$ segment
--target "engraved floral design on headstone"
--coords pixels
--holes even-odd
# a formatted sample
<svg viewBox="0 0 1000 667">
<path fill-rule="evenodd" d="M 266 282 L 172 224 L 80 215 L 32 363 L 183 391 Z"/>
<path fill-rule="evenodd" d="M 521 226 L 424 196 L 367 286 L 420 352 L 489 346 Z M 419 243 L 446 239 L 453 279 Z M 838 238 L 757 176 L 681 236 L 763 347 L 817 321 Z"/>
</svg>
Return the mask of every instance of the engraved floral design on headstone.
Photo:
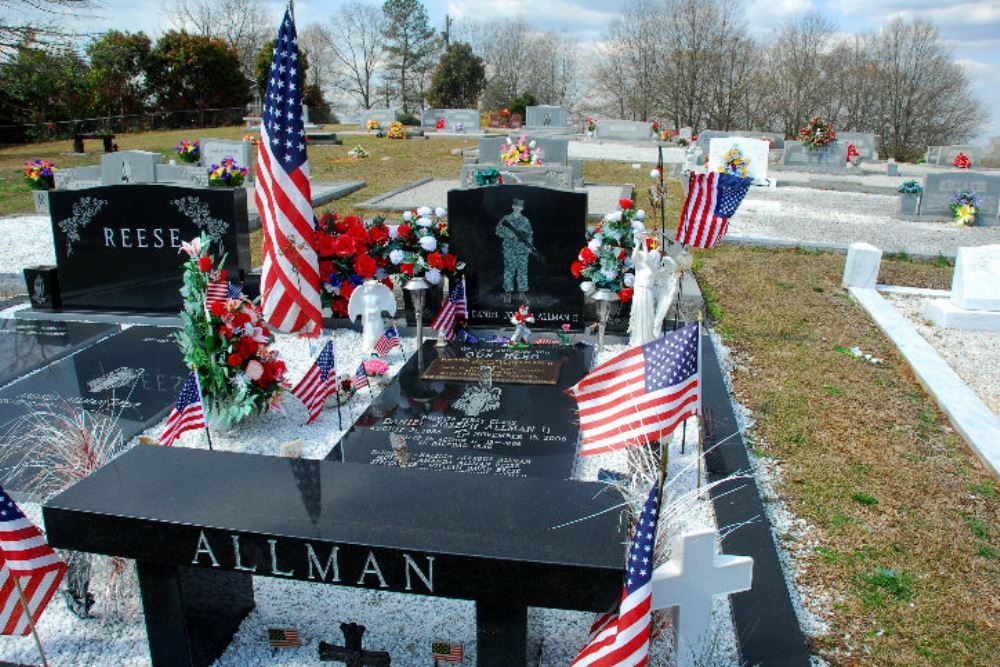
<svg viewBox="0 0 1000 667">
<path fill-rule="evenodd" d="M 222 236 L 228 229 L 229 224 L 221 219 L 211 217 L 209 205 L 196 196 L 187 196 L 175 200 L 171 202 L 181 213 L 189 218 L 193 224 L 208 235 L 212 241 L 222 247 Z"/>
<path fill-rule="evenodd" d="M 66 240 L 67 256 L 72 255 L 73 244 L 81 239 L 79 229 L 88 226 L 93 219 L 108 201 L 92 197 L 84 197 L 72 205 L 73 215 L 69 218 L 62 220 L 57 223 L 59 227 L 67 236 Z"/>
</svg>

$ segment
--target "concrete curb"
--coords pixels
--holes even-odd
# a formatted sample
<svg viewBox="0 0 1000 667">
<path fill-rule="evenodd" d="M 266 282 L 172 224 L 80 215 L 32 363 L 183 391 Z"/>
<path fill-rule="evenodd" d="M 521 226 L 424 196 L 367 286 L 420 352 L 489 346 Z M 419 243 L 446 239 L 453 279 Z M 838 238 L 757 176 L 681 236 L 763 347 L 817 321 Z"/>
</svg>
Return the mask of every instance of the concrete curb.
<svg viewBox="0 0 1000 667">
<path fill-rule="evenodd" d="M 807 250 L 813 250 L 846 254 L 849 248 L 849 244 L 842 244 L 823 242 L 813 242 L 767 237 L 762 237 L 730 233 L 721 239 L 719 243 L 746 246 L 753 246 L 769 248 L 797 248 Z M 933 254 L 907 249 L 901 251 L 893 250 L 885 252 L 892 254 L 903 253 L 913 258 L 926 259 L 936 259 L 940 256 L 954 259 L 956 253 L 949 251 Z"/>
<path fill-rule="evenodd" d="M 910 324 L 907 320 L 874 289 L 851 287 L 849 292 L 863 306 L 879 327 L 893 342 L 909 363 L 918 379 L 973 450 L 992 471 L 994 475 L 1000 477 L 1000 421 L 933 348 Z"/>
</svg>

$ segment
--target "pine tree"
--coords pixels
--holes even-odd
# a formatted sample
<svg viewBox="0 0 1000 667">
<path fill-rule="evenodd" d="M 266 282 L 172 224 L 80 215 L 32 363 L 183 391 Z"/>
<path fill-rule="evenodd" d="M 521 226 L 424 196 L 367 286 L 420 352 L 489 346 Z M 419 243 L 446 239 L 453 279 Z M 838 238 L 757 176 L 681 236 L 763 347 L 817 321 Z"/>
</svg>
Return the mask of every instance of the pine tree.
<svg viewBox="0 0 1000 667">
<path fill-rule="evenodd" d="M 418 79 L 421 71 L 427 72 L 430 68 L 428 62 L 434 55 L 438 47 L 438 37 L 430 27 L 426 9 L 419 0 L 386 0 L 382 7 L 387 21 L 384 36 L 387 42 L 386 48 L 389 58 L 388 70 L 396 88 L 404 113 L 409 113 L 411 108 L 422 106 L 421 83 Z"/>
</svg>

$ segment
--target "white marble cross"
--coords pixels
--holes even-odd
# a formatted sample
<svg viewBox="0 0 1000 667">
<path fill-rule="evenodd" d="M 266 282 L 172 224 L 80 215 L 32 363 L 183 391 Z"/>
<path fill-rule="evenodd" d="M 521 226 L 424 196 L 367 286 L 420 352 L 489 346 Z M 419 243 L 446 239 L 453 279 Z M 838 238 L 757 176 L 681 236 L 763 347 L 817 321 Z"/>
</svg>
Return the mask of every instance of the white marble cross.
<svg viewBox="0 0 1000 667">
<path fill-rule="evenodd" d="M 655 569 L 652 581 L 652 610 L 674 607 L 675 653 L 678 665 L 692 664 L 701 659 L 711 642 L 711 616 L 714 596 L 749 590 L 752 582 L 753 558 L 745 556 L 729 556 L 716 553 L 716 531 L 704 530 L 673 537 L 670 560 Z"/>
</svg>

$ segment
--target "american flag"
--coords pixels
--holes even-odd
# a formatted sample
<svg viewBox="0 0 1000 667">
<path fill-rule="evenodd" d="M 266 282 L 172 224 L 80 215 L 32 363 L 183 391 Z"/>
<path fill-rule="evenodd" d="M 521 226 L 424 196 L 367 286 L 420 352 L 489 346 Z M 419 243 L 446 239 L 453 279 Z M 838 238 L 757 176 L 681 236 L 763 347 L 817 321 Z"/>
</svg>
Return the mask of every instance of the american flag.
<svg viewBox="0 0 1000 667">
<path fill-rule="evenodd" d="M 401 340 L 397 328 L 393 325 L 388 328 L 376 342 L 373 349 L 379 356 L 384 356 L 393 350 L 394 348 L 401 347 Z"/>
<path fill-rule="evenodd" d="M 302 117 L 302 96 L 296 30 L 290 11 L 286 10 L 275 44 L 261 118 L 262 126 L 259 144 L 255 201 L 261 217 L 263 233 L 262 301 L 265 319 L 280 331 L 318 336 L 322 327 L 319 290 L 320 284 L 317 254 L 313 247 L 314 223 L 304 127 Z"/>
<path fill-rule="evenodd" d="M 0 487 L 0 635 L 27 635 L 30 631 L 30 623 L 21 599 L 22 593 L 30 611 L 30 622 L 37 622 L 49 601 L 58 588 L 68 567 L 57 556 L 37 527 L 29 521 L 10 497 Z M 19 594 L 15 578 L 21 589 Z"/>
<path fill-rule="evenodd" d="M 301 645 L 301 642 L 298 631 L 293 629 L 268 628 L 268 638 L 269 644 L 272 648 L 281 647 L 297 647 Z"/>
<path fill-rule="evenodd" d="M 323 405 L 328 396 L 337 390 L 337 381 L 335 365 L 335 350 L 333 340 L 329 340 L 324 346 L 316 360 L 296 386 L 290 392 L 300 399 L 307 409 L 309 417 L 306 423 L 310 423 L 318 417 L 322 410 Z"/>
<path fill-rule="evenodd" d="M 651 625 L 652 580 L 659 502 L 659 481 L 655 480 L 634 531 L 626 565 L 625 581 L 618 613 L 608 613 L 599 615 L 592 625 L 588 642 L 572 663 L 570 667 L 610 667 L 622 665 L 646 665 L 648 657 Z"/>
<path fill-rule="evenodd" d="M 634 347 L 595 368 L 568 392 L 577 400 L 582 436 L 581 455 L 590 455 L 624 448 L 631 445 L 650 443 L 667 436 L 687 417 L 698 414 L 700 401 L 699 326 L 694 322 L 645 345 Z"/>
<path fill-rule="evenodd" d="M 468 317 L 468 307 L 466 298 L 465 278 L 455 284 L 431 325 L 436 330 L 450 340 L 455 338 L 454 325 L 456 317 Z"/>
<path fill-rule="evenodd" d="M 682 243 L 703 248 L 711 248 L 727 232 L 729 219 L 736 211 L 752 182 L 752 178 L 743 178 L 729 174 L 711 172 L 706 174 L 691 174 L 688 194 L 682 212 L 681 222 L 677 231 L 676 240 Z"/>
<path fill-rule="evenodd" d="M 474 335 L 464 328 L 463 328 L 458 331 L 457 335 L 460 341 L 472 344 L 477 344 L 481 342 L 479 338 Z"/>
<path fill-rule="evenodd" d="M 436 661 L 459 663 L 463 661 L 463 648 L 461 644 L 448 642 L 434 641 L 431 647 L 432 655 L 432 659 Z"/>
<path fill-rule="evenodd" d="M 362 362 L 352 377 L 351 382 L 355 390 L 369 386 L 369 379 L 366 371 L 364 367 L 364 363 Z"/>
<path fill-rule="evenodd" d="M 192 370 L 187 377 L 173 409 L 168 417 L 165 428 L 160 438 L 160 445 L 171 446 L 180 435 L 187 431 L 206 427 L 201 394 L 196 373 Z"/>
<path fill-rule="evenodd" d="M 205 303 L 207 307 L 216 301 L 222 301 L 230 299 L 238 299 L 242 294 L 242 290 L 240 286 L 227 281 L 210 281 L 206 289 Z"/>
</svg>

